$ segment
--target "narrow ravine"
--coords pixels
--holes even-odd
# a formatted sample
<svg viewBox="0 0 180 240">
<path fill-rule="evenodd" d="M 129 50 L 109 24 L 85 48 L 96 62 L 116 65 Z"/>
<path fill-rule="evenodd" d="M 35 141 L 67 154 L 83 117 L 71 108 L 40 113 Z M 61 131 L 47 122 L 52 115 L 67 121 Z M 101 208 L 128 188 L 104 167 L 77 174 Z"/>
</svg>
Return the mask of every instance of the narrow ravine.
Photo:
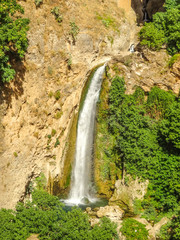
<svg viewBox="0 0 180 240">
<path fill-rule="evenodd" d="M 105 70 L 105 64 L 97 69 L 92 79 L 79 117 L 77 130 L 76 149 L 74 167 L 72 172 L 71 183 L 71 188 L 70 192 L 69 197 L 66 201 L 67 204 L 78 205 L 96 201 L 94 188 L 93 185 L 92 173 L 93 151 L 93 142 L 94 130 L 96 111 L 96 104 L 98 100 L 102 82 L 102 77 Z"/>
</svg>

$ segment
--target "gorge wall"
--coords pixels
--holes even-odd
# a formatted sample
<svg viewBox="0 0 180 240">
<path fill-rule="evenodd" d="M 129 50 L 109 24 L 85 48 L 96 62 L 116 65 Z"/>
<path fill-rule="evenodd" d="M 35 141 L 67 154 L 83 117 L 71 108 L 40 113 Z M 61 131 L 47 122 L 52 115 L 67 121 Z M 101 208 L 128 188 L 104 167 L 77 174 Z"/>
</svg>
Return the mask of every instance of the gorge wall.
<svg viewBox="0 0 180 240">
<path fill-rule="evenodd" d="M 91 69 L 100 63 L 107 61 L 114 55 L 127 52 L 129 47 L 136 37 L 137 31 L 133 12 L 130 19 L 125 18 L 122 10 L 117 7 L 117 3 L 113 1 L 106 1 L 100 2 L 92 0 L 90 5 L 88 0 L 83 1 L 83 3 L 79 0 L 74 1 L 70 0 L 66 1 L 50 0 L 43 1 L 40 7 L 36 7 L 34 1 L 28 0 L 26 1 L 17 1 L 25 8 L 25 17 L 30 18 L 30 29 L 28 34 L 29 44 L 28 51 L 23 62 L 15 65 L 17 73 L 16 78 L 9 84 L 1 85 L 0 138 L 1 143 L 0 164 L 0 207 L 13 208 L 18 200 L 23 199 L 27 193 L 30 182 L 42 172 L 43 172 L 49 181 L 48 188 L 48 192 L 53 192 L 64 185 L 66 181 L 68 170 L 64 172 L 64 163 L 68 149 L 71 127 L 74 119 L 77 114 L 82 90 Z M 58 7 L 63 18 L 62 24 L 59 24 L 51 13 L 51 11 L 54 7 Z M 70 23 L 75 23 L 79 30 L 74 43 L 72 36 Z"/>
<path fill-rule="evenodd" d="M 91 69 L 99 64 L 112 59 L 110 66 L 117 64 L 125 76 L 128 91 L 132 92 L 135 85 L 142 85 L 145 90 L 156 84 L 177 92 L 179 85 L 176 74 L 169 71 L 170 78 L 166 77 L 166 85 L 161 78 L 160 69 L 165 66 L 167 57 L 166 53 L 159 53 L 157 61 L 152 60 L 156 57 L 151 53 L 142 53 L 131 58 L 125 57 L 131 44 L 138 44 L 137 34 L 139 30 L 135 23 L 136 16 L 130 8 L 130 3 L 142 13 L 142 1 L 136 1 L 103 1 L 73 0 L 63 1 L 53 0 L 44 0 L 40 7 L 35 6 L 34 1 L 28 0 L 17 1 L 25 7 L 25 17 L 30 18 L 29 43 L 28 51 L 23 62 L 15 65 L 17 74 L 13 82 L 1 86 L 0 107 L 0 207 L 13 208 L 18 200 L 23 200 L 28 191 L 29 183 L 43 171 L 48 181 L 48 191 L 54 193 L 65 185 L 69 172 L 69 168 L 64 169 L 66 159 L 71 158 L 69 151 L 69 144 L 75 145 L 71 129 L 75 132 L 74 124 L 78 111 L 82 91 Z M 54 7 L 59 7 L 63 20 L 60 25 L 50 12 Z M 79 30 L 74 42 L 70 23 L 75 23 Z M 148 11 L 152 11 L 157 4 L 151 4 Z M 144 77 L 145 73 L 149 73 L 148 80 Z M 150 65 L 154 72 L 151 76 Z M 144 63 L 144 54 L 148 60 Z M 174 71 L 178 72 L 177 65 Z M 123 9 L 129 14 L 125 15 Z M 149 0 L 148 4 L 154 2 Z M 163 61 L 159 60 L 163 57 Z"/>
</svg>

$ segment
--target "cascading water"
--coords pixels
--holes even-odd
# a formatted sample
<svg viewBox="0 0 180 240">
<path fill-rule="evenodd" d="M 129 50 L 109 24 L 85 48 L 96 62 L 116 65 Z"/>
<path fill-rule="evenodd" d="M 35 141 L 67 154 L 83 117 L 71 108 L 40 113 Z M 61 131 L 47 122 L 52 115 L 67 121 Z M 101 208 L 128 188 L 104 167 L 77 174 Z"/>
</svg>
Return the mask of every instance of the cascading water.
<svg viewBox="0 0 180 240">
<path fill-rule="evenodd" d="M 102 76 L 105 70 L 105 64 L 97 69 L 91 81 L 84 103 L 82 110 L 81 110 L 78 122 L 77 133 L 76 147 L 75 162 L 74 168 L 72 174 L 71 181 L 72 183 L 69 198 L 65 202 L 68 204 L 77 205 L 84 204 L 87 202 L 93 202 L 96 200 L 94 197 L 92 185 L 92 175 L 91 171 L 92 165 L 93 141 L 94 131 L 94 127 L 96 112 L 96 105 L 98 100 L 102 82 Z"/>
</svg>

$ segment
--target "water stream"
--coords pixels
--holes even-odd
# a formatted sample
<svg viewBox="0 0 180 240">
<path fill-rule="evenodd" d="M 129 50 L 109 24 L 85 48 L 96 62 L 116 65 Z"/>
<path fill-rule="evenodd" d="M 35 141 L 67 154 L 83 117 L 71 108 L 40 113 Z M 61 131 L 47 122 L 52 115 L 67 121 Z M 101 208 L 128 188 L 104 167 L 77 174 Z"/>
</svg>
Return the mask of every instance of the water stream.
<svg viewBox="0 0 180 240">
<path fill-rule="evenodd" d="M 84 104 L 80 113 L 78 122 L 77 131 L 75 161 L 71 179 L 71 187 L 69 197 L 65 202 L 66 204 L 75 205 L 80 205 L 90 203 L 92 203 L 96 201 L 95 195 L 95 191 L 93 185 L 92 173 L 93 155 L 93 142 L 94 130 L 96 111 L 96 105 L 98 100 L 102 82 L 102 77 L 105 70 L 105 64 L 96 70 L 92 79 L 85 99 Z"/>
</svg>

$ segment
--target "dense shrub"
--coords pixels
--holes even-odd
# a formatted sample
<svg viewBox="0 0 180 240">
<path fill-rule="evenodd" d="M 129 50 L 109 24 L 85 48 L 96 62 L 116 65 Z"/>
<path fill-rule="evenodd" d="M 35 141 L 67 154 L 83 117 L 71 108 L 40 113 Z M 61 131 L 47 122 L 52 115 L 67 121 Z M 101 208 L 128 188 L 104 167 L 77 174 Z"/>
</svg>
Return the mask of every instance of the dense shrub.
<svg viewBox="0 0 180 240">
<path fill-rule="evenodd" d="M 169 53 L 169 54 L 173 55 L 179 52 L 180 50 L 180 30 L 179 32 L 180 24 L 180 1 L 178 0 L 166 0 L 165 6 L 166 10 L 165 12 L 160 12 L 156 13 L 153 17 L 153 22 L 149 23 L 146 23 L 144 27 L 141 29 L 140 34 L 141 45 L 146 45 L 150 48 L 154 50 L 158 50 L 163 46 L 161 45 L 165 44 Z"/>
<path fill-rule="evenodd" d="M 28 28 L 29 20 L 21 17 L 20 15 L 24 12 L 23 8 L 18 4 L 17 4 L 16 0 L 7 0 L 5 1 L 0 1 L 0 56 L 0 70 L 1 80 L 4 82 L 8 82 L 14 78 L 15 72 L 10 63 L 12 59 L 14 60 L 23 58 L 25 53 L 28 46 L 27 32 Z"/>
<path fill-rule="evenodd" d="M 35 190 L 32 194 L 32 202 L 28 201 L 24 204 L 25 203 L 18 203 L 16 207 L 16 211 L 1 209 L 0 212 L 0 217 L 1 221 L 0 228 L 0 239 L 4 239 L 25 240 L 30 234 L 34 233 L 39 234 L 39 239 L 60 240 L 60 239 L 83 240 L 109 240 L 117 238 L 116 226 L 113 222 L 112 224 L 109 219 L 102 219 L 99 224 L 92 228 L 89 222 L 88 215 L 82 212 L 82 210 L 78 208 L 75 208 L 70 211 L 66 212 L 63 208 L 62 204 L 57 197 L 49 195 L 48 193 L 43 191 Z"/>
<path fill-rule="evenodd" d="M 145 101 L 143 90 L 139 88 L 131 95 L 125 95 L 124 79 L 117 77 L 115 77 L 112 82 L 109 94 L 109 132 L 114 136 L 115 140 L 113 153 L 118 154 L 119 163 L 115 163 L 124 169 L 135 178 L 138 177 L 142 179 L 149 179 L 150 183 L 148 189 L 143 205 L 144 208 L 153 208 L 165 211 L 176 208 L 180 199 L 180 190 L 179 186 L 180 172 L 180 156 L 179 152 L 180 142 L 180 110 L 179 99 L 177 99 L 173 93 L 165 91 L 155 87 L 149 92 L 147 100 Z"/>
<path fill-rule="evenodd" d="M 123 221 L 122 226 L 120 230 L 122 233 L 126 238 L 126 240 L 147 240 L 149 235 L 147 229 L 146 231 L 145 225 L 141 223 L 134 219 L 128 218 Z"/>
</svg>

